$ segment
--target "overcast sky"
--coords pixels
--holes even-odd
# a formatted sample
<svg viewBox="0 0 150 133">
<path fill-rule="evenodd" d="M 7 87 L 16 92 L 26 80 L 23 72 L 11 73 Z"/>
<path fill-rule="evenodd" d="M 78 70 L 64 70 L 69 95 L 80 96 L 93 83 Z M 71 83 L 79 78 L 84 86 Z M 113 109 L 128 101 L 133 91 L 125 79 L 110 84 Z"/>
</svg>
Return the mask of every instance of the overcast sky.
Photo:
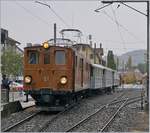
<svg viewBox="0 0 150 133">
<path fill-rule="evenodd" d="M 1 27 L 9 31 L 9 36 L 15 39 L 20 42 L 22 49 L 28 42 L 35 43 L 41 43 L 48 39 L 53 38 L 53 24 L 57 22 L 57 36 L 60 37 L 59 31 L 64 28 L 76 28 L 81 30 L 83 34 L 82 39 L 82 43 L 86 42 L 86 38 L 91 33 L 93 42 L 98 43 L 96 44 L 102 43 L 104 49 L 105 55 L 108 50 L 113 50 L 115 54 L 120 55 L 128 51 L 136 50 L 141 49 L 146 49 L 146 16 L 132 10 L 125 6 L 120 3 L 120 6 L 116 3 L 105 8 L 101 9 L 99 13 L 94 12 L 94 10 L 104 5 L 99 1 L 40 1 L 50 5 L 53 11 L 46 6 L 35 3 L 35 1 L 14 1 L 2 0 L 1 3 Z M 141 11 L 146 14 L 146 3 L 126 3 L 129 5 Z M 58 16 L 53 13 L 56 12 Z M 59 15 L 62 19 L 58 18 Z"/>
</svg>

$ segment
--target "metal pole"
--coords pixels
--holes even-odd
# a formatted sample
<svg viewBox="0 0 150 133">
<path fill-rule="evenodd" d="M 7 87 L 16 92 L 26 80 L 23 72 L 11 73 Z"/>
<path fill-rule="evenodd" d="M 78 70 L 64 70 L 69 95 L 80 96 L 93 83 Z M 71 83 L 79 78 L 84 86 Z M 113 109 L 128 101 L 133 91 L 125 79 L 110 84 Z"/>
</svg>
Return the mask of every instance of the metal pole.
<svg viewBox="0 0 150 133">
<path fill-rule="evenodd" d="M 56 46 L 56 23 L 54 23 L 54 46 Z"/>
<path fill-rule="evenodd" d="M 150 36 L 149 31 L 149 21 L 150 23 L 149 18 L 149 11 L 150 5 L 148 0 L 147 3 L 147 99 L 148 101 L 147 102 L 149 103 L 149 51 L 150 53 L 149 47 L 150 49 L 149 44 L 149 34 Z"/>
<path fill-rule="evenodd" d="M 94 43 L 94 64 L 96 64 L 96 43 Z"/>
</svg>

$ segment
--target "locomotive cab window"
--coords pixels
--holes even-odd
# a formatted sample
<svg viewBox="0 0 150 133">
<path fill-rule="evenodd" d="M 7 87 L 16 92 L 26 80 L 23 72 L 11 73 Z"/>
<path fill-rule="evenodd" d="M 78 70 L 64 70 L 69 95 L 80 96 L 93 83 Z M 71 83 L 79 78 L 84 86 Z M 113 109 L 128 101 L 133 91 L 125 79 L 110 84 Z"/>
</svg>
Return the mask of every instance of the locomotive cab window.
<svg viewBox="0 0 150 133">
<path fill-rule="evenodd" d="M 39 53 L 35 51 L 29 51 L 29 52 L 28 56 L 29 54 L 28 59 L 28 63 L 31 64 L 38 64 L 39 62 Z"/>
<path fill-rule="evenodd" d="M 55 64 L 59 64 L 57 65 L 62 64 L 66 64 L 66 60 L 65 51 L 56 51 L 55 54 Z"/>
</svg>

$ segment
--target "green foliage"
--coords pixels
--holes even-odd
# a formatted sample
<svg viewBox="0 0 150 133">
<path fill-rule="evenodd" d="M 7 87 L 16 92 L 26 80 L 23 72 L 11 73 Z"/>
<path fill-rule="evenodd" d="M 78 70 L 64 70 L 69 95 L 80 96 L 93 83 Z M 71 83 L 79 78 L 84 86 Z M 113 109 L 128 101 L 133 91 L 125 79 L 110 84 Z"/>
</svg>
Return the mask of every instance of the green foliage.
<svg viewBox="0 0 150 133">
<path fill-rule="evenodd" d="M 112 69 L 116 70 L 116 63 L 115 63 L 113 51 L 108 51 L 107 60 L 107 67 L 108 67 Z"/>
<path fill-rule="evenodd" d="M 137 67 L 140 71 L 140 72 L 144 74 L 145 72 L 146 74 L 146 70 L 147 66 L 146 68 L 146 63 L 141 63 L 137 65 Z"/>
<path fill-rule="evenodd" d="M 116 66 L 116 70 L 118 70 L 119 66 L 119 58 L 117 56 Z"/>
<path fill-rule="evenodd" d="M 8 76 L 13 75 L 11 76 L 15 76 L 13 77 L 20 75 L 18 74 L 22 73 L 23 65 L 23 56 L 22 58 L 21 54 L 16 53 L 16 52 L 9 49 L 5 50 L 2 54 L 1 59 L 2 68 L 1 66 L 2 74 L 6 74 Z"/>
</svg>

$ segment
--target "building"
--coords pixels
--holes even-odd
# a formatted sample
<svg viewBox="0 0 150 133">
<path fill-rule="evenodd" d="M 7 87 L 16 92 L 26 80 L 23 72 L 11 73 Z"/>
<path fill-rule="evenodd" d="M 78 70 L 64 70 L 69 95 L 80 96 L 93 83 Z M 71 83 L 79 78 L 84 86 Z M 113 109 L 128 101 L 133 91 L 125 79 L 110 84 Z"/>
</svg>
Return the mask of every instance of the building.
<svg viewBox="0 0 150 133">
<path fill-rule="evenodd" d="M 91 63 L 99 64 L 103 64 L 103 62 L 104 62 L 102 58 L 103 54 L 103 49 L 101 43 L 99 48 L 92 48 L 91 45 L 87 44 L 79 43 L 81 44 L 74 44 L 73 47 L 74 48 L 81 54 L 88 59 L 91 60 Z"/>
<path fill-rule="evenodd" d="M 141 72 L 137 69 L 133 70 L 129 70 L 121 73 L 121 82 L 124 84 L 129 84 L 138 83 L 142 83 L 142 80 L 143 76 Z"/>
<path fill-rule="evenodd" d="M 10 36 L 9 38 L 8 31 L 8 30 L 1 28 L 1 51 L 3 54 L 4 50 L 9 49 L 10 49 L 18 53 L 23 54 L 23 50 L 20 48 L 19 47 L 19 46 L 21 43 L 17 41 L 16 40 L 11 38 Z"/>
</svg>

